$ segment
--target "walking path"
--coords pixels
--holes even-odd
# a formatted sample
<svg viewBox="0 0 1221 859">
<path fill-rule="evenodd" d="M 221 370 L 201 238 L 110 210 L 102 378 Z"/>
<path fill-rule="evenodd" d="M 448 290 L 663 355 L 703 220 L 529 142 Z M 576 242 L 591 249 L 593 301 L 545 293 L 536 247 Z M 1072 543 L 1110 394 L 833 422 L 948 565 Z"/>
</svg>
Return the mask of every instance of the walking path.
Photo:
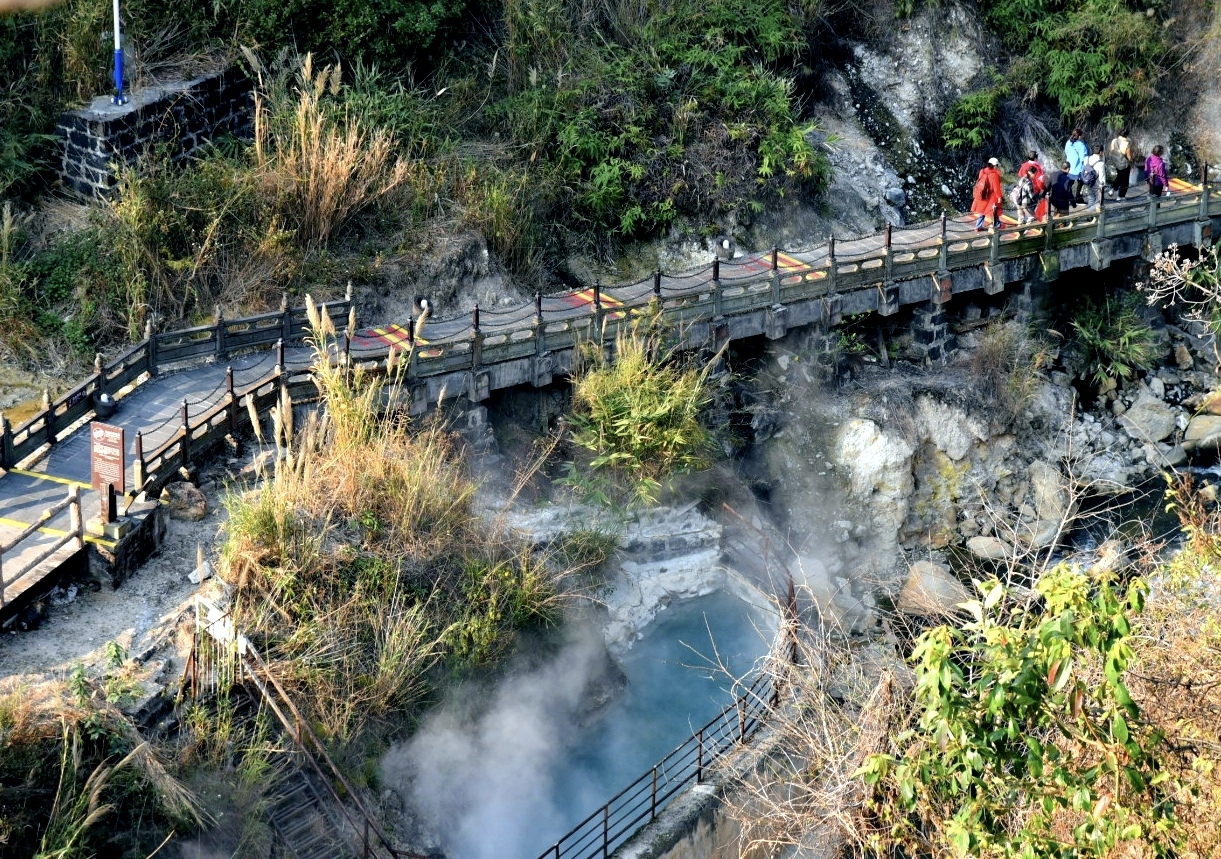
<svg viewBox="0 0 1221 859">
<path fill-rule="evenodd" d="M 544 356 L 544 350 L 571 346 L 592 323 L 622 319 L 654 298 L 682 324 L 685 310 L 728 315 L 819 295 L 809 284 L 834 291 L 838 276 L 850 289 L 873 284 L 887 275 L 910 278 L 949 260 L 960 266 L 995 263 L 1002 248 L 1007 259 L 1036 253 L 1062 235 L 1066 246 L 1120 233 L 1128 235 L 1221 212 L 1221 195 L 1175 178 L 1169 195 L 1151 205 L 1144 187 L 1135 187 L 1127 201 L 1104 203 L 1104 215 L 1088 212 L 1055 219 L 1053 223 L 1018 226 L 1006 215 L 999 230 L 977 233 L 971 214 L 803 250 L 747 254 L 700 270 L 610 288 L 595 286 L 504 309 L 429 320 L 415 347 L 412 380 L 469 371 L 484 365 Z M 164 450 L 186 434 L 189 445 L 206 444 L 221 430 L 227 403 L 232 424 L 238 400 L 258 383 L 266 384 L 281 360 L 285 378 L 307 370 L 312 354 L 303 346 L 283 346 L 162 373 L 155 359 L 165 355 L 227 355 L 227 349 L 251 348 L 300 335 L 299 311 L 283 312 L 149 337 L 126 355 L 113 377 L 136 378 L 144 366 L 153 376 L 121 393 L 116 414 L 105 422 L 126 430 L 128 487 L 137 484 L 136 462 Z M 74 429 L 57 430 L 52 416 L 47 435 L 56 440 L 17 467 L 15 454 L 0 478 L 0 548 L 5 547 L 73 486 L 81 488 L 83 516 L 97 517 L 100 500 L 90 488 L 90 439 L 82 430 L 92 413 L 81 399 L 103 388 L 107 374 L 100 371 L 94 388 L 81 387 L 58 404 L 59 412 L 82 415 Z M 5 581 L 68 530 L 66 509 L 0 559 L 0 612 L 18 590 L 5 593 Z M 413 322 L 400 324 L 354 331 L 344 342 L 356 360 L 383 359 L 388 348 L 411 341 Z M 5 424 L 5 451 L 15 451 L 24 432 L 23 451 L 42 441 L 44 413 L 12 431 Z M 171 471 L 167 453 L 161 460 L 161 480 Z M 39 575 L 28 575 L 19 586 L 31 587 Z M 198 421 L 205 433 L 192 433 Z"/>
</svg>

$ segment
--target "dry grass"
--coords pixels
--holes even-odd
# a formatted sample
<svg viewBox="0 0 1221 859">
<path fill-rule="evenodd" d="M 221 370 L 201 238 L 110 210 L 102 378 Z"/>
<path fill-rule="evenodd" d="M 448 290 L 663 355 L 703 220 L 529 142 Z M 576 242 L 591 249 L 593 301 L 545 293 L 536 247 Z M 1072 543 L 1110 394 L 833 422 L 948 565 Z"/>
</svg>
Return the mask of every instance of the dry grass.
<svg viewBox="0 0 1221 859">
<path fill-rule="evenodd" d="M 415 169 L 410 162 L 394 156 L 394 140 L 383 128 L 367 129 L 357 116 L 338 115 L 327 107 L 323 96 L 339 94 L 342 68 L 328 65 L 315 73 L 311 55 L 306 55 L 299 71 L 295 103 L 290 105 L 284 92 L 268 86 L 263 67 L 251 51 L 245 54 L 258 74 L 261 88 L 255 94 L 254 159 L 268 191 L 282 201 L 280 208 L 284 222 L 294 225 L 298 242 L 307 247 L 321 247 L 354 215 L 408 183 Z"/>
<path fill-rule="evenodd" d="M 398 411 L 407 401 L 402 382 L 411 354 L 395 357 L 388 376 L 377 376 L 339 361 L 333 323 L 309 301 L 316 355 L 314 374 L 324 408 L 311 413 L 299 429 L 293 426 L 291 403 L 283 398 L 273 411 L 271 442 L 279 449 L 274 475 L 255 491 L 229 496 L 230 521 L 222 554 L 222 576 L 238 587 L 237 624 L 250 632 L 293 697 L 306 707 L 323 734 L 346 744 L 366 730 L 410 712 L 428 688 L 428 670 L 443 658 L 473 664 L 486 662 L 508 647 L 516 626 L 552 619 L 556 589 L 546 563 L 472 512 L 473 487 L 456 441 L 437 420 L 414 425 Z"/>
</svg>

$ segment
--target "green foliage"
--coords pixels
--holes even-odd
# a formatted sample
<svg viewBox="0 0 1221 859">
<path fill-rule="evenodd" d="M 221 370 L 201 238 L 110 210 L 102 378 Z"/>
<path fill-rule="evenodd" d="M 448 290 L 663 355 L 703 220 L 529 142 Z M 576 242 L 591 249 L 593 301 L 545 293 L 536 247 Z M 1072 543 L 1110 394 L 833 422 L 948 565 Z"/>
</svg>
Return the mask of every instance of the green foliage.
<svg viewBox="0 0 1221 859">
<path fill-rule="evenodd" d="M 1071 322 L 1074 333 L 1073 344 L 1081 378 L 1091 378 L 1100 385 L 1105 379 L 1126 380 L 1157 358 L 1157 348 L 1152 330 L 1136 311 L 1137 300 L 1131 293 L 1123 298 L 1107 297 L 1100 306 L 1089 300 L 1077 311 Z"/>
<path fill-rule="evenodd" d="M 287 47 L 324 56 L 338 49 L 345 58 L 360 59 L 396 71 L 404 70 L 410 64 L 429 65 L 435 58 L 435 48 L 467 9 L 464 0 L 388 0 L 376 3 L 363 3 L 350 0 L 247 0 L 226 3 L 228 16 L 247 43 L 255 43 L 272 50 Z"/>
<path fill-rule="evenodd" d="M 963 94 L 948 110 L 942 124 L 942 134 L 946 148 L 953 150 L 967 149 L 978 150 L 988 143 L 994 135 L 1001 100 L 1009 94 L 1009 88 L 993 70 L 993 85 L 985 89 Z"/>
<path fill-rule="evenodd" d="M 1175 786 L 1158 764 L 1163 735 L 1143 720 L 1124 679 L 1133 655 L 1129 618 L 1142 610 L 1146 588 L 1138 579 L 1121 588 L 1107 576 L 1092 579 L 1062 564 L 1040 578 L 1034 599 L 1016 594 L 996 580 L 979 585 L 981 599 L 963 604 L 972 619 L 960 627 L 940 626 L 918 637 L 912 656 L 916 672 L 915 723 L 895 739 L 896 753 L 871 756 L 858 773 L 874 788 L 874 807 L 893 844 L 915 855 L 989 856 L 1034 859 L 1106 857 L 1124 843 L 1139 839 L 1159 856 L 1173 855 L 1175 827 L 1171 797 Z"/>
<path fill-rule="evenodd" d="M 671 477 L 707 467 L 711 443 L 709 430 L 700 422 L 701 413 L 711 401 L 707 383 L 709 373 L 719 354 L 701 368 L 663 345 L 662 332 L 643 318 L 617 336 L 614 359 L 608 359 L 597 345 L 585 351 L 592 364 L 574 377 L 573 410 L 568 417 L 572 443 L 590 454 L 587 462 L 569 464 L 564 482 L 605 503 L 655 504 Z"/>
<path fill-rule="evenodd" d="M 1092 116 L 1117 126 L 1142 113 L 1154 96 L 1154 85 L 1169 56 L 1158 20 L 1145 14 L 1145 5 L 1134 6 L 1126 0 L 999 0 L 984 7 L 985 18 L 1013 52 L 1021 58 L 1014 68 L 1014 77 L 1024 87 L 1053 99 L 1066 121 L 1077 121 Z"/>
<path fill-rule="evenodd" d="M 506 13 L 529 21 L 510 29 L 510 56 L 529 57 L 533 66 L 511 75 L 511 97 L 493 107 L 498 129 L 529 147 L 533 157 L 553 158 L 563 179 L 576 195 L 576 216 L 590 232 L 606 231 L 627 238 L 653 234 L 680 216 L 745 210 L 763 194 L 820 188 L 828 176 L 827 160 L 806 141 L 805 130 L 796 124 L 791 82 L 768 67 L 792 56 L 801 41 L 796 18 L 778 1 L 719 0 L 710 4 L 682 3 L 649 9 L 647 16 L 617 16 L 597 38 L 552 42 L 554 34 L 574 31 L 561 4 L 540 0 L 510 6 Z"/>
</svg>

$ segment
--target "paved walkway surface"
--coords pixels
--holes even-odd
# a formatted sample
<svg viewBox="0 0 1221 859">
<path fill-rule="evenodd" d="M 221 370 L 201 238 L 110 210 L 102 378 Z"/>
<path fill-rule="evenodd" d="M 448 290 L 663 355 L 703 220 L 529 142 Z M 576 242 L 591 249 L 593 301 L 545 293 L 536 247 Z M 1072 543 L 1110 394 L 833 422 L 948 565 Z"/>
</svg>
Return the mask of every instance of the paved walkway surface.
<svg viewBox="0 0 1221 859">
<path fill-rule="evenodd" d="M 145 454 L 157 449 L 181 429 L 184 404 L 193 419 L 225 398 L 227 366 L 234 370 L 234 387 L 240 389 L 270 374 L 278 357 L 273 349 L 218 363 L 199 364 L 149 379 L 122 398 L 114 416 L 105 422 L 124 429 L 128 464 L 134 461 L 136 432 L 142 433 Z M 80 487 L 84 517 L 97 517 L 99 498 L 90 488 L 90 440 L 84 423 L 52 445 L 35 464 L 0 475 L 0 546 L 8 544 L 50 506 L 66 497 L 70 485 Z M 22 541 L 17 552 L 0 557 L 0 582 L 13 576 L 2 571 L 19 569 L 69 528 L 67 511 L 44 523 L 38 534 Z M 542 298 L 542 308 L 549 322 L 587 316 L 595 298 L 593 287 Z M 409 339 L 410 320 L 403 324 L 357 331 L 352 338 L 353 355 L 380 352 Z M 472 319 L 469 313 L 455 317 L 430 320 L 416 348 L 426 355 L 429 343 L 440 344 L 469 337 Z M 529 326 L 538 308 L 531 302 L 504 309 L 483 311 L 480 329 L 486 332 L 510 332 Z M 898 254 L 939 246 L 941 234 L 940 222 L 893 229 L 892 252 Z M 771 270 L 771 252 L 746 254 L 720 264 L 721 282 L 754 278 Z M 601 288 L 598 297 L 606 313 L 614 315 L 614 307 L 640 299 L 653 291 L 652 279 L 629 285 Z M 836 241 L 836 260 L 846 263 L 875 254 L 885 245 L 885 233 Z M 700 292 L 711 281 L 708 267 L 698 271 L 662 277 L 661 288 L 665 297 Z M 990 242 L 989 234 L 976 234 L 973 215 L 965 214 L 947 220 L 946 233 L 951 244 Z M 780 271 L 814 267 L 827 260 L 827 246 L 802 251 L 778 253 Z M 286 370 L 304 370 L 311 361 L 309 348 L 296 347 L 285 349 Z M 1131 205 L 1145 205 L 1147 194 L 1143 186 L 1135 186 L 1126 202 Z M 1199 187 L 1173 179 L 1172 190 L 1193 191 Z M 131 466 L 127 470 L 128 486 L 135 484 Z M 1011 217 L 1004 216 L 1002 229 L 1015 223 Z M 1097 217 L 1080 209 L 1077 218 Z M 1123 203 L 1107 201 L 1111 208 Z"/>
</svg>

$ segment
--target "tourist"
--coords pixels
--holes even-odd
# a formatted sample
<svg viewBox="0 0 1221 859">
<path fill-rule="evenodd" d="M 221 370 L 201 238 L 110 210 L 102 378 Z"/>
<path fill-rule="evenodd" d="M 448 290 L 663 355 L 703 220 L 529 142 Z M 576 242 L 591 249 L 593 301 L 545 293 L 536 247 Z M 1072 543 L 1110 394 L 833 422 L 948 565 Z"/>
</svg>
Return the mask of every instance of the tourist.
<svg viewBox="0 0 1221 859">
<path fill-rule="evenodd" d="M 1087 160 L 1082 176 L 1086 191 L 1087 199 L 1087 206 L 1095 212 L 1100 208 L 1106 182 L 1106 167 L 1102 145 L 1096 145 L 1093 152 Z"/>
<path fill-rule="evenodd" d="M 1151 196 L 1159 197 L 1166 191 L 1169 182 L 1167 173 L 1166 164 L 1163 158 L 1164 148 L 1160 145 L 1155 145 L 1145 161 L 1146 182 Z"/>
<path fill-rule="evenodd" d="M 983 232 L 986 216 L 993 215 L 993 228 L 996 228 L 1003 197 L 1003 191 L 998 159 L 992 156 L 979 172 L 974 190 L 971 212 L 977 215 L 975 227 L 977 232 Z"/>
<path fill-rule="evenodd" d="M 1049 197 L 1051 206 L 1058 215 L 1068 214 L 1076 202 L 1073 192 L 1073 184 L 1074 180 L 1070 172 L 1070 163 L 1066 161 L 1062 163 L 1060 172 L 1056 175 L 1050 188 Z"/>
<path fill-rule="evenodd" d="M 1124 127 L 1120 132 L 1110 143 L 1108 151 L 1108 160 L 1110 168 L 1114 171 L 1114 176 L 1111 180 L 1115 195 L 1118 199 L 1125 199 L 1129 188 L 1131 164 L 1133 160 L 1128 128 Z"/>
<path fill-rule="evenodd" d="M 1075 203 L 1080 204 L 1084 203 L 1082 192 L 1083 183 L 1081 178 L 1089 152 L 1087 144 L 1083 141 L 1083 131 L 1079 128 L 1074 128 L 1064 148 L 1065 158 L 1068 164 L 1068 172 L 1072 185 L 1072 192 Z"/>
<path fill-rule="evenodd" d="M 1034 219 L 1041 220 L 1047 216 L 1048 204 L 1046 196 L 1047 188 L 1046 174 L 1038 158 L 1037 152 L 1032 150 L 1027 154 L 1027 158 L 1019 168 L 1018 173 L 1019 180 L 1025 177 L 1029 177 L 1037 203 L 1034 213 Z"/>
</svg>

